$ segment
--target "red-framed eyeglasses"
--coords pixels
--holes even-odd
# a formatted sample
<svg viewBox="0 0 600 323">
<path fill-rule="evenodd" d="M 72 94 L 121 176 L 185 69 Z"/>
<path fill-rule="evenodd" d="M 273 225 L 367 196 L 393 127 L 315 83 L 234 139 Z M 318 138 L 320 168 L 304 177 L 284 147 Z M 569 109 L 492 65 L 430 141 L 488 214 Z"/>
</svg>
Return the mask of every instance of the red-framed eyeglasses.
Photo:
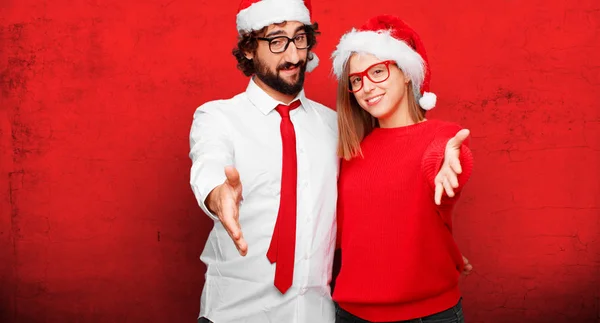
<svg viewBox="0 0 600 323">
<path fill-rule="evenodd" d="M 390 74 L 389 65 L 395 63 L 393 60 L 388 60 L 373 64 L 363 71 L 358 73 L 353 73 L 348 76 L 349 84 L 349 91 L 353 93 L 360 91 L 363 87 L 363 78 L 366 76 L 371 82 L 376 83 L 380 83 L 385 81 L 389 78 Z"/>
</svg>

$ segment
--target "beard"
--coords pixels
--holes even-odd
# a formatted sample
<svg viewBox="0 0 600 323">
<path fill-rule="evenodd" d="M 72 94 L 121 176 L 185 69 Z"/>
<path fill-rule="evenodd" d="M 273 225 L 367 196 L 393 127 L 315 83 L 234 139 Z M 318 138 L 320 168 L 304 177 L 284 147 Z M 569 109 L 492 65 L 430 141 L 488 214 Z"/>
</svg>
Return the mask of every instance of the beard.
<svg viewBox="0 0 600 323">
<path fill-rule="evenodd" d="M 302 60 L 295 64 L 287 62 L 278 66 L 274 74 L 260 59 L 256 58 L 254 60 L 255 74 L 262 82 L 280 93 L 288 95 L 294 95 L 298 93 L 302 90 L 305 76 L 306 66 L 306 61 Z M 300 67 L 297 80 L 292 85 L 279 76 L 279 71 L 291 68 L 294 67 Z"/>
</svg>

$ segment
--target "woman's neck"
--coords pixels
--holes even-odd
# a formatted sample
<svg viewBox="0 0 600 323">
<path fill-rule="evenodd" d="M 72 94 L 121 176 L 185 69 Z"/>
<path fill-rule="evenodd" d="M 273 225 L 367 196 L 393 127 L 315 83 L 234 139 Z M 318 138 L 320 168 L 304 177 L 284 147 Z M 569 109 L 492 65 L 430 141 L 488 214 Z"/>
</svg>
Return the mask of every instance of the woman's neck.
<svg viewBox="0 0 600 323">
<path fill-rule="evenodd" d="M 393 128 L 407 126 L 417 123 L 411 116 L 408 110 L 408 101 L 405 95 L 399 104 L 398 108 L 394 109 L 389 115 L 382 117 L 378 119 L 380 128 Z"/>
</svg>

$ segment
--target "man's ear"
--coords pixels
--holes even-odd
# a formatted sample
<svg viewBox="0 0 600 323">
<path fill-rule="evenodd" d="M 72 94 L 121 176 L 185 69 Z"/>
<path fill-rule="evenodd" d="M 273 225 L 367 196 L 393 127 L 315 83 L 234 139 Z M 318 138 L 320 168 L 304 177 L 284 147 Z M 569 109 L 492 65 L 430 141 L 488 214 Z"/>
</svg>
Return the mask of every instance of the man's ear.
<svg viewBox="0 0 600 323">
<path fill-rule="evenodd" d="M 248 60 L 252 60 L 254 58 L 254 54 L 248 51 L 246 51 L 245 50 L 244 55 Z"/>
</svg>

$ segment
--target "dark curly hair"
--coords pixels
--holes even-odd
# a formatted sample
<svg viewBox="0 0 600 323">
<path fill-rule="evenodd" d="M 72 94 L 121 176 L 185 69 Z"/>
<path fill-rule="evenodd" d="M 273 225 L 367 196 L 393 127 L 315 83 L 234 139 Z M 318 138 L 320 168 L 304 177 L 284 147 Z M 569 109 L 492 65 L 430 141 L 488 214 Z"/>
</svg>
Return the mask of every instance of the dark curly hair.
<svg viewBox="0 0 600 323">
<path fill-rule="evenodd" d="M 262 37 L 265 33 L 268 27 L 268 26 L 259 30 L 244 34 L 239 37 L 237 47 L 232 50 L 232 53 L 235 57 L 237 61 L 237 68 L 243 72 L 245 76 L 250 76 L 256 73 L 254 66 L 253 61 L 245 57 L 245 52 L 255 53 L 258 45 L 257 37 Z M 316 46 L 317 42 L 316 36 L 320 34 L 318 30 L 318 25 L 316 22 L 311 25 L 304 25 L 304 30 L 307 36 L 310 45 L 307 60 L 311 60 L 313 56 L 310 50 Z"/>
</svg>

